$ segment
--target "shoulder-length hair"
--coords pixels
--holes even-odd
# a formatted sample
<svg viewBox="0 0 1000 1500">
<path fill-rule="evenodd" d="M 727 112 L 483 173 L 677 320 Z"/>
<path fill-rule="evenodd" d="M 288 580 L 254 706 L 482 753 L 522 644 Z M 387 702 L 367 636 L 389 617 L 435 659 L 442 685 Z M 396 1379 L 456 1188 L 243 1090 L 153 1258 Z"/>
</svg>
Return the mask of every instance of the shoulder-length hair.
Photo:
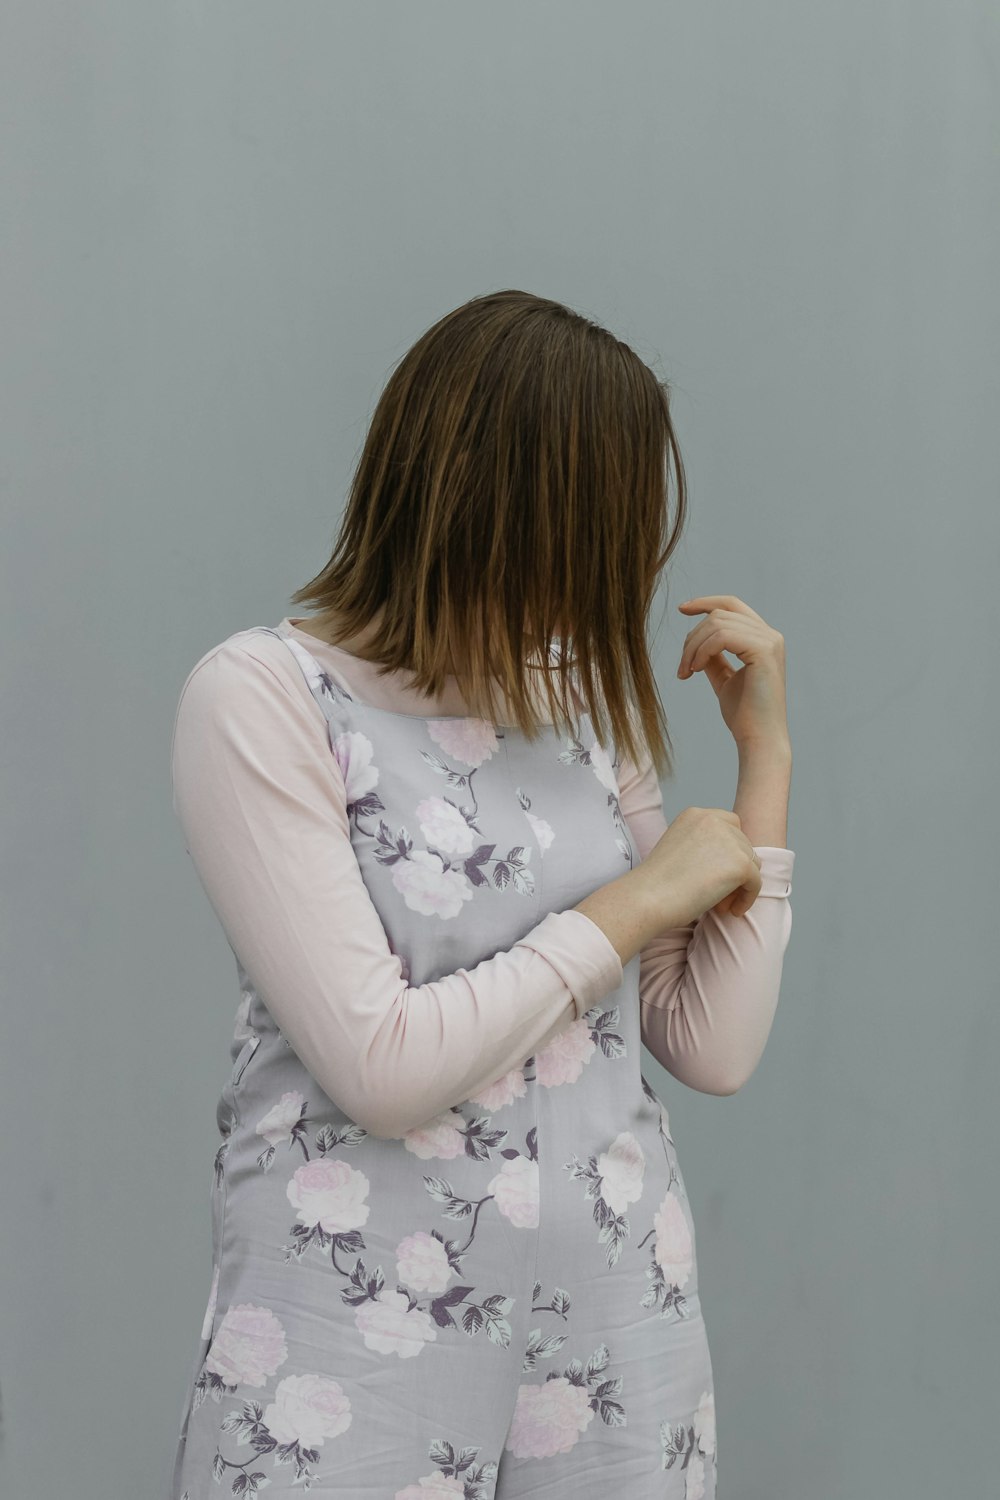
<svg viewBox="0 0 1000 1500">
<path fill-rule="evenodd" d="M 437 697 L 451 674 L 472 714 L 497 723 L 500 693 L 508 718 L 533 742 L 540 731 L 535 673 L 542 671 L 550 723 L 574 734 L 581 699 L 600 742 L 614 754 L 673 774 L 673 748 L 647 648 L 646 625 L 659 573 L 678 544 L 687 513 L 687 485 L 669 410 L 670 389 L 629 346 L 589 319 L 557 302 L 516 289 L 474 297 L 434 323 L 397 363 L 377 403 L 355 472 L 333 555 L 322 570 L 291 598 L 334 613 L 348 638 L 376 623 L 379 631 L 366 656 L 383 672 L 410 672 L 415 690 Z M 678 480 L 673 519 L 668 510 L 670 459 Z"/>
</svg>

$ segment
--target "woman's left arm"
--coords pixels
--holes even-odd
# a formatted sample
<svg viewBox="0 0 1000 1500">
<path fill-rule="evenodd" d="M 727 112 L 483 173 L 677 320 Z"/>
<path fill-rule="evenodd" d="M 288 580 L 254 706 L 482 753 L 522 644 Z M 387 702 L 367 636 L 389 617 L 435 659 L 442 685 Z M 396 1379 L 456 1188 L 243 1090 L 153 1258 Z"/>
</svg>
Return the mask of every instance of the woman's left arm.
<svg viewBox="0 0 1000 1500">
<path fill-rule="evenodd" d="M 678 608 L 707 615 L 686 637 L 677 676 L 684 680 L 702 669 L 716 693 L 724 720 L 738 745 L 739 773 L 734 809 L 760 861 L 761 887 L 752 907 L 740 918 L 708 911 L 694 924 L 663 932 L 640 955 L 640 993 L 643 1042 L 666 1070 L 693 1089 L 714 1094 L 732 1094 L 745 1084 L 758 1065 L 772 1027 L 792 921 L 790 901 L 794 851 L 787 847 L 787 819 L 792 760 L 785 708 L 785 645 L 783 637 L 735 596 L 708 596 L 687 601 Z M 650 759 L 638 768 L 626 761 L 619 776 L 620 804 L 641 860 L 667 829 L 658 780 Z M 735 670 L 722 654 L 726 649 L 739 657 L 743 665 Z"/>
<path fill-rule="evenodd" d="M 741 917 L 707 911 L 693 924 L 665 930 L 641 950 L 639 986 L 642 1041 L 659 1063 L 682 1083 L 702 1092 L 721 1095 L 734 1094 L 755 1071 L 769 1035 L 777 1005 L 784 953 L 791 935 L 791 879 L 795 856 L 790 848 L 755 844 L 761 867 L 761 889 L 751 908 Z M 659 783 L 651 763 L 640 772 L 627 760 L 619 773 L 619 802 L 639 858 L 645 858 L 667 828 Z"/>
</svg>

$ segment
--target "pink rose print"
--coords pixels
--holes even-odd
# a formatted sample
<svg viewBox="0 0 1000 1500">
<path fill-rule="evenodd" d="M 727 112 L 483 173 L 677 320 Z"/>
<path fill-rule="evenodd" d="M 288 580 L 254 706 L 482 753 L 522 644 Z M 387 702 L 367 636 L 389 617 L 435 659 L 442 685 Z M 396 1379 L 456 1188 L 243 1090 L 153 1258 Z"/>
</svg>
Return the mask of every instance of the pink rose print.
<svg viewBox="0 0 1000 1500">
<path fill-rule="evenodd" d="M 479 836 L 456 806 L 443 797 L 432 796 L 422 799 L 415 808 L 416 816 L 427 844 L 447 855 L 459 857 L 470 854 L 479 842 Z"/>
<path fill-rule="evenodd" d="M 607 1426 L 626 1426 L 626 1414 L 621 1402 L 622 1380 L 620 1376 L 601 1378 L 610 1360 L 608 1346 L 601 1344 L 584 1366 L 581 1360 L 572 1360 L 563 1373 L 551 1372 L 542 1384 L 520 1384 L 506 1447 L 519 1457 L 540 1458 L 571 1450 L 596 1413 Z"/>
<path fill-rule="evenodd" d="M 402 896 L 408 908 L 423 915 L 435 915 L 443 919 L 453 918 L 460 912 L 462 903 L 472 899 L 473 891 L 463 871 L 446 868 L 439 856 L 426 850 L 411 849 L 406 857 L 397 859 L 391 869 L 391 879 L 395 888 Z"/>
<path fill-rule="evenodd" d="M 275 1146 L 285 1141 L 291 1141 L 293 1130 L 299 1121 L 306 1101 L 304 1095 L 298 1091 L 290 1091 L 282 1094 L 279 1101 L 256 1124 L 256 1133 L 262 1136 L 270 1145 Z"/>
<path fill-rule="evenodd" d="M 403 1136 L 405 1148 L 424 1160 L 434 1157 L 452 1159 L 465 1153 L 465 1138 L 462 1133 L 467 1123 L 463 1115 L 454 1109 L 443 1112 L 423 1125 L 415 1127 Z"/>
<path fill-rule="evenodd" d="M 437 1294 L 444 1290 L 453 1272 L 445 1247 L 440 1240 L 425 1232 L 419 1230 L 401 1240 L 396 1250 L 398 1280 L 416 1289 Z"/>
<path fill-rule="evenodd" d="M 599 1227 L 598 1243 L 605 1245 L 608 1268 L 615 1265 L 620 1258 L 625 1241 L 632 1231 L 624 1210 L 641 1196 L 645 1159 L 640 1143 L 631 1132 L 621 1132 L 605 1153 L 590 1156 L 584 1163 L 575 1155 L 563 1165 L 573 1177 L 586 1182 L 586 1196 L 595 1200 L 592 1216 Z"/>
<path fill-rule="evenodd" d="M 437 1473 L 426 1477 L 421 1477 L 416 1484 L 406 1486 L 395 1494 L 394 1500 L 447 1500 L 465 1496 L 465 1486 L 460 1480 Z"/>
<path fill-rule="evenodd" d="M 553 828 L 545 819 L 539 817 L 530 811 L 531 803 L 530 797 L 520 788 L 516 788 L 515 794 L 522 810 L 531 828 L 535 841 L 543 855 L 548 848 L 552 845 L 555 835 Z"/>
<path fill-rule="evenodd" d="M 319 1449 L 328 1438 L 333 1438 L 345 1431 L 352 1421 L 351 1403 L 339 1382 L 319 1373 L 286 1376 L 277 1386 L 272 1401 L 265 1406 L 254 1400 L 245 1400 L 240 1409 L 228 1413 L 221 1427 L 243 1450 L 252 1445 L 251 1458 L 228 1460 L 218 1448 L 212 1466 L 212 1478 L 219 1484 L 227 1468 L 237 1470 L 230 1489 L 233 1495 L 253 1495 L 271 1482 L 265 1471 L 251 1467 L 270 1455 L 275 1466 L 294 1464 L 294 1482 L 302 1481 L 302 1490 L 310 1490 L 313 1480 L 308 1465 L 319 1462 Z M 222 1399 L 214 1390 L 213 1398 Z"/>
<path fill-rule="evenodd" d="M 297 1168 L 286 1188 L 288 1200 L 297 1211 L 297 1218 L 308 1227 L 320 1226 L 327 1234 L 337 1234 L 359 1228 L 367 1222 L 370 1210 L 366 1201 L 370 1184 L 364 1173 L 351 1167 L 341 1159 L 319 1158 Z"/>
<path fill-rule="evenodd" d="M 217 1303 L 220 1270 L 219 1266 L 215 1265 L 212 1277 L 209 1297 L 203 1321 L 201 1333 L 202 1339 L 207 1339 L 211 1337 L 213 1324 Z"/>
<path fill-rule="evenodd" d="M 435 1341 L 437 1335 L 433 1320 L 427 1313 L 418 1308 L 410 1308 L 408 1298 L 400 1292 L 382 1290 L 376 1300 L 366 1300 L 358 1306 L 355 1315 L 356 1326 L 363 1336 L 366 1347 L 380 1353 L 396 1353 L 401 1359 L 412 1357 L 420 1353 L 427 1342 Z"/>
<path fill-rule="evenodd" d="M 645 1158 L 641 1145 L 633 1133 L 626 1131 L 618 1135 L 606 1152 L 600 1153 L 597 1158 L 597 1170 L 602 1179 L 601 1196 L 615 1214 L 623 1214 L 630 1204 L 638 1200 L 642 1193 Z"/>
<path fill-rule="evenodd" d="M 441 1438 L 430 1443 L 429 1456 L 439 1466 L 438 1470 L 395 1492 L 393 1500 L 454 1500 L 455 1496 L 467 1500 L 489 1500 L 498 1472 L 497 1462 L 475 1463 L 479 1453 L 479 1447 L 464 1447 L 457 1453 L 452 1444 Z"/>
<path fill-rule="evenodd" d="M 586 1388 L 567 1380 L 565 1376 L 555 1376 L 538 1385 L 520 1385 L 506 1447 L 518 1457 L 539 1458 L 569 1451 L 595 1416 Z"/>
<path fill-rule="evenodd" d="M 620 1021 L 620 1007 L 616 1005 L 595 1015 L 593 1011 L 566 1027 L 531 1059 L 535 1065 L 534 1075 L 528 1074 L 529 1081 L 533 1076 L 541 1086 L 552 1087 L 576 1081 L 599 1047 L 607 1058 L 618 1058 L 628 1055 L 624 1038 L 614 1029 Z"/>
<path fill-rule="evenodd" d="M 427 1313 L 399 1285 L 393 1293 L 385 1292 L 385 1279 L 380 1266 L 370 1272 L 359 1256 L 340 1295 L 345 1303 L 356 1308 L 355 1323 L 369 1347 L 406 1357 L 419 1352 L 423 1342 L 436 1338 L 436 1328 L 449 1329 L 457 1326 L 453 1312 L 460 1312 L 463 1331 L 471 1337 L 484 1328 L 490 1341 L 509 1348 L 512 1331 L 507 1317 L 514 1299 L 495 1292 L 477 1303 L 468 1299 L 474 1288 L 460 1283 L 433 1295 Z M 472 1206 L 454 1196 L 439 1179 L 425 1179 L 436 1195 L 445 1198 L 453 1217 L 464 1216 Z M 475 1233 L 474 1229 L 462 1247 L 449 1240 L 442 1243 L 451 1270 L 458 1270 Z M 474 1219 L 483 1205 L 488 1198 L 476 1205 Z M 342 1270 L 334 1252 L 334 1269 Z"/>
<path fill-rule="evenodd" d="M 660 1434 L 663 1469 L 672 1469 L 676 1463 L 685 1473 L 685 1500 L 702 1500 L 707 1493 L 707 1476 L 716 1464 L 714 1393 L 709 1391 L 702 1394 L 693 1422 L 674 1424 L 664 1422 L 660 1424 Z"/>
<path fill-rule="evenodd" d="M 296 1443 L 309 1448 L 323 1445 L 326 1439 L 338 1436 L 348 1428 L 352 1420 L 351 1403 L 339 1382 L 324 1375 L 309 1373 L 301 1375 L 289 1375 L 278 1383 L 272 1402 L 264 1409 L 263 1421 L 271 1435 L 278 1443 L 287 1444 Z"/>
<path fill-rule="evenodd" d="M 357 1252 L 367 1249 L 357 1226 L 368 1213 L 368 1204 L 359 1202 L 368 1192 L 368 1179 L 330 1158 L 310 1162 L 297 1170 L 287 1189 L 290 1200 L 300 1204 L 300 1222 L 292 1227 L 293 1244 L 286 1247 L 286 1262 L 302 1257 L 311 1243 L 328 1250 L 332 1269 L 347 1282 L 340 1291 L 341 1300 L 355 1309 L 355 1325 L 370 1349 L 412 1358 L 439 1329 L 455 1328 L 458 1313 L 463 1331 L 470 1337 L 483 1330 L 492 1342 L 508 1347 L 512 1333 L 507 1316 L 514 1300 L 498 1291 L 472 1302 L 473 1284 L 449 1284 L 453 1272 L 461 1272 L 462 1259 L 474 1240 L 481 1209 L 494 1200 L 489 1192 L 476 1202 L 457 1196 L 448 1182 L 425 1174 L 423 1184 L 448 1218 L 472 1218 L 468 1238 L 462 1243 L 417 1229 L 397 1244 L 397 1284 L 394 1291 L 386 1291 L 384 1272 L 378 1264 L 369 1268 Z M 488 1132 L 488 1115 L 465 1124 L 463 1141 L 466 1152 L 478 1160 L 488 1160 L 490 1151 L 507 1132 Z M 421 1307 L 419 1293 L 428 1294 L 428 1308 Z M 528 1151 L 534 1152 L 533 1134 L 528 1131 Z M 346 1259 L 354 1254 L 353 1267 Z"/>
<path fill-rule="evenodd" d="M 688 1283 L 695 1266 L 694 1241 L 690 1225 L 678 1194 L 668 1190 L 654 1217 L 654 1227 L 645 1237 L 641 1244 L 654 1237 L 653 1257 L 646 1268 L 646 1275 L 652 1283 L 640 1299 L 640 1306 L 651 1307 L 661 1304 L 660 1315 L 665 1317 L 672 1309 L 681 1317 L 687 1317 L 687 1301 L 681 1289 Z M 675 1173 L 671 1180 L 678 1180 Z"/>
<path fill-rule="evenodd" d="M 535 1075 L 538 1083 L 547 1088 L 578 1080 L 585 1064 L 589 1062 L 596 1049 L 591 1033 L 591 1027 L 586 1017 L 581 1017 L 563 1030 L 535 1055 Z"/>
<path fill-rule="evenodd" d="M 716 1451 L 716 1423 L 714 1391 L 702 1393 L 694 1418 L 694 1428 L 701 1450 L 707 1455 L 714 1455 Z"/>
<path fill-rule="evenodd" d="M 544 853 L 551 845 L 554 839 L 554 831 L 548 822 L 525 809 L 525 815 L 531 826 L 540 850 Z"/>
<path fill-rule="evenodd" d="M 310 1158 L 306 1137 L 308 1121 L 306 1097 L 298 1090 L 284 1092 L 278 1101 L 257 1123 L 255 1130 L 267 1143 L 264 1149 L 255 1159 L 262 1170 L 269 1170 L 275 1157 L 278 1145 L 286 1141 L 289 1147 L 298 1147 L 307 1162 Z M 322 1154 L 339 1144 L 353 1146 L 368 1134 L 356 1126 L 349 1126 L 338 1133 L 328 1124 L 317 1135 L 317 1148 Z"/>
<path fill-rule="evenodd" d="M 488 1112 L 492 1113 L 512 1103 L 514 1099 L 522 1097 L 526 1094 L 527 1086 L 523 1071 L 519 1068 L 513 1068 L 499 1079 L 488 1085 L 477 1094 L 470 1096 L 469 1102 L 480 1105 Z"/>
<path fill-rule="evenodd" d="M 427 727 L 429 735 L 445 752 L 449 757 L 471 767 L 478 768 L 493 756 L 499 748 L 499 742 L 494 726 L 487 721 L 475 718 L 461 718 L 452 720 L 442 719 L 428 721 Z"/>
<path fill-rule="evenodd" d="M 359 802 L 376 787 L 379 781 L 379 770 L 373 763 L 374 750 L 371 741 L 362 733 L 350 730 L 337 734 L 331 741 L 333 752 L 344 780 L 347 805 Z"/>
<path fill-rule="evenodd" d="M 669 1191 L 664 1198 L 654 1218 L 654 1225 L 656 1233 L 654 1256 L 669 1283 L 684 1288 L 689 1278 L 693 1264 L 693 1243 L 689 1225 L 678 1196 Z"/>
<path fill-rule="evenodd" d="M 702 1500 L 705 1495 L 705 1469 L 703 1461 L 697 1454 L 693 1454 L 689 1460 L 686 1472 L 685 1493 L 685 1500 Z"/>
<path fill-rule="evenodd" d="M 242 1384 L 261 1388 L 289 1356 L 283 1325 L 270 1309 L 249 1302 L 228 1308 L 206 1357 L 204 1369 L 229 1385 Z"/>
<path fill-rule="evenodd" d="M 604 746 L 595 740 L 590 747 L 589 754 L 591 766 L 597 778 L 605 788 L 617 798 L 620 794 L 620 790 L 613 764 Z"/>
<path fill-rule="evenodd" d="M 373 746 L 366 736 L 356 731 L 341 732 L 331 742 L 347 788 L 346 800 L 357 830 L 375 840 L 375 859 L 390 871 L 388 876 L 410 910 L 447 921 L 457 916 L 478 887 L 487 883 L 486 865 L 495 889 L 530 896 L 535 888 L 533 872 L 527 867 L 530 853 L 522 844 L 510 849 L 505 855 L 494 857 L 495 843 L 484 842 L 477 823 L 477 806 L 471 783 L 479 767 L 498 750 L 499 741 L 492 725 L 476 719 L 427 720 L 428 734 L 454 758 L 473 768 L 463 775 L 437 756 L 422 750 L 420 755 L 435 772 L 448 778 L 449 785 L 469 790 L 472 807 L 463 809 L 444 796 L 428 796 L 414 810 L 430 848 L 416 849 L 405 826 L 394 832 L 384 816 L 387 808 L 375 789 L 380 775 L 372 762 Z M 314 663 L 305 665 L 310 681 L 318 679 L 326 696 L 335 697 L 331 678 Z M 375 828 L 364 827 L 361 820 L 379 817 Z"/>
<path fill-rule="evenodd" d="M 519 1155 L 502 1163 L 500 1170 L 487 1185 L 488 1192 L 494 1194 L 498 1209 L 516 1228 L 537 1228 L 539 1221 L 539 1175 L 537 1161 Z"/>
</svg>

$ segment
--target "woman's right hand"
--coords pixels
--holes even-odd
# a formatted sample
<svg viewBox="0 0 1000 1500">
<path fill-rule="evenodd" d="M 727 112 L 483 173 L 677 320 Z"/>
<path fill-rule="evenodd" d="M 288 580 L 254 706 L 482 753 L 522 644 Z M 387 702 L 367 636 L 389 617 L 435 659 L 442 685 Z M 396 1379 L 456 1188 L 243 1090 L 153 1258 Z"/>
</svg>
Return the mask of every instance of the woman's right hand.
<svg viewBox="0 0 1000 1500">
<path fill-rule="evenodd" d="M 662 930 L 692 924 L 710 908 L 721 915 L 743 916 L 753 904 L 761 888 L 761 871 L 753 846 L 742 832 L 740 818 L 735 812 L 717 808 L 687 807 L 677 815 L 634 873 L 646 875 L 648 898 L 656 913 L 662 914 Z"/>
</svg>

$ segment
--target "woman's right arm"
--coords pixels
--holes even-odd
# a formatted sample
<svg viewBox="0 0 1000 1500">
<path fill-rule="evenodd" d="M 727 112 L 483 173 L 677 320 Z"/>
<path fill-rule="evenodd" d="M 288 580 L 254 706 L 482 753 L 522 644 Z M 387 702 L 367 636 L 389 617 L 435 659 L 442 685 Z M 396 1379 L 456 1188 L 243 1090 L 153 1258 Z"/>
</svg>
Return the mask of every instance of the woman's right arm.
<svg viewBox="0 0 1000 1500">
<path fill-rule="evenodd" d="M 326 722 L 285 647 L 268 636 L 222 642 L 199 661 L 183 683 L 170 746 L 173 806 L 202 886 L 229 942 L 286 1039 L 326 1093 L 355 1121 L 375 1136 L 398 1137 L 481 1090 L 530 1057 L 622 983 L 623 965 L 663 927 L 662 913 L 649 906 L 647 875 L 632 871 L 587 897 L 587 908 L 550 913 L 517 943 L 487 960 L 420 986 L 407 985 L 364 881 L 351 843 L 345 784 L 328 739 Z"/>
</svg>

